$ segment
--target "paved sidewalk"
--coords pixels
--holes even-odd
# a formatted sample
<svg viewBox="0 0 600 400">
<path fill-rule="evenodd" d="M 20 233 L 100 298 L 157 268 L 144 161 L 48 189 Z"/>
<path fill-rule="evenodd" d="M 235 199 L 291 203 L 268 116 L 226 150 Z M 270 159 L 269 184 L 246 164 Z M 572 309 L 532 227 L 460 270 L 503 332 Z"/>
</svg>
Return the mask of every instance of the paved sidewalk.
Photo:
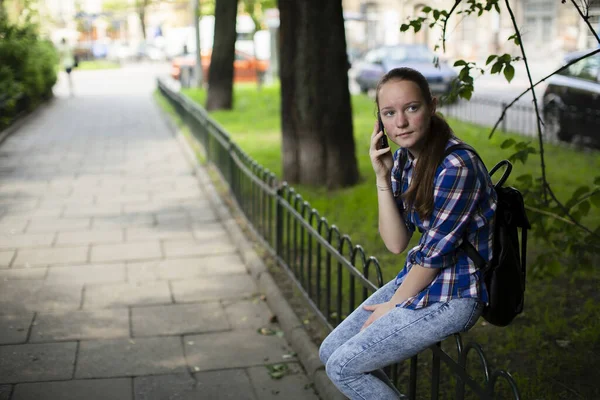
<svg viewBox="0 0 600 400">
<path fill-rule="evenodd" d="M 264 327 L 280 333 L 278 325 L 269 321 L 272 315 L 235 248 L 213 212 L 176 139 L 171 135 L 150 95 L 155 86 L 153 74 L 140 66 L 116 71 L 75 74 L 75 98 L 64 97 L 58 85 L 59 97 L 0 146 L 0 400 L 109 399 L 317 399 L 288 342 L 280 335 L 260 335 L 257 330 Z M 273 379 L 267 366 L 285 363 L 289 369 L 282 379 Z"/>
</svg>

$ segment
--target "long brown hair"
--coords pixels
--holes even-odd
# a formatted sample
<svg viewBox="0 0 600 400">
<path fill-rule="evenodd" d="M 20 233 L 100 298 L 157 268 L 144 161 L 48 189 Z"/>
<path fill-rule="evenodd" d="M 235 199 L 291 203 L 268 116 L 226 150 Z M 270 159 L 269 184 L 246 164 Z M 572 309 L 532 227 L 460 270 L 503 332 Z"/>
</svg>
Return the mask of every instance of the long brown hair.
<svg viewBox="0 0 600 400">
<path fill-rule="evenodd" d="M 434 184 L 435 172 L 442 161 L 448 140 L 454 136 L 453 131 L 441 115 L 436 113 L 431 118 L 429 131 L 425 139 L 423 148 L 419 156 L 419 160 L 415 167 L 412 180 L 408 189 L 402 196 L 410 207 L 414 207 L 422 220 L 430 217 L 433 211 L 434 203 Z M 422 74 L 414 69 L 402 67 L 391 70 L 380 79 L 376 89 L 376 105 L 379 113 L 379 92 L 383 85 L 391 81 L 402 80 L 414 82 L 419 88 L 423 98 L 430 110 L 433 106 L 433 99 L 428 82 Z"/>
</svg>

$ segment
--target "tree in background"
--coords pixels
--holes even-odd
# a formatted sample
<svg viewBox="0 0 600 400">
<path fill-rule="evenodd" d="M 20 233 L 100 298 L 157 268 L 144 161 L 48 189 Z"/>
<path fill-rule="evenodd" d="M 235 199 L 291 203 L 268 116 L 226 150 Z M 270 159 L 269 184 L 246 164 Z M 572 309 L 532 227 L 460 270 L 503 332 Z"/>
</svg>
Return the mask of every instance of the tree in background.
<svg viewBox="0 0 600 400">
<path fill-rule="evenodd" d="M 255 30 L 260 30 L 263 25 L 261 21 L 262 17 L 262 14 L 265 9 L 274 8 L 276 7 L 276 0 L 242 0 L 240 3 L 241 7 L 240 11 L 248 14 L 252 19 L 255 24 Z"/>
<path fill-rule="evenodd" d="M 315 0 L 293 1 L 279 0 L 280 20 L 280 62 L 283 178 L 288 182 L 333 188 L 349 186 L 357 183 L 359 178 L 353 133 L 352 113 L 350 99 L 345 34 L 341 0 Z"/>
<path fill-rule="evenodd" d="M 208 76 L 208 91 L 207 96 L 206 109 L 210 111 L 220 109 L 231 109 L 233 104 L 233 83 L 236 30 L 236 24 L 238 0 L 217 0 L 215 7 L 215 26 L 213 47 Z"/>
</svg>

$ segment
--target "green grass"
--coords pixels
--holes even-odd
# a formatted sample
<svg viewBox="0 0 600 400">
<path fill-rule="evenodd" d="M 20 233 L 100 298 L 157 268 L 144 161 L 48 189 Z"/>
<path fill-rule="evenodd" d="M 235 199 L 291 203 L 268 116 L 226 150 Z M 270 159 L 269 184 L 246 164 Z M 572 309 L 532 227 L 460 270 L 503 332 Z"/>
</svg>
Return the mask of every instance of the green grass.
<svg viewBox="0 0 600 400">
<path fill-rule="evenodd" d="M 600 297 L 597 292 L 600 281 L 600 274 L 592 268 L 580 269 L 575 265 L 565 265 L 564 270 L 552 279 L 529 276 L 525 312 L 508 328 L 498 328 L 481 322 L 463 337 L 481 342 L 492 366 L 508 369 L 517 380 L 523 399 L 600 399 L 600 391 L 596 384 L 600 379 L 597 360 L 600 356 Z M 369 137 L 373 126 L 375 107 L 372 100 L 362 94 L 352 98 L 354 128 L 361 183 L 351 188 L 334 191 L 297 185 L 297 191 L 344 233 L 349 233 L 354 244 L 360 244 L 381 263 L 385 280 L 391 279 L 400 270 L 404 260 L 404 255 L 398 256 L 388 253 L 381 241 L 377 231 L 376 193 L 374 189 L 374 178 L 368 155 Z M 235 102 L 233 111 L 212 112 L 211 116 L 228 131 L 235 142 L 260 164 L 281 177 L 281 146 L 279 96 L 279 86 L 264 87 L 260 91 L 253 85 L 235 86 Z M 597 152 L 583 152 L 547 144 L 545 150 L 548 179 L 559 199 L 567 200 L 575 188 L 582 185 L 592 186 L 594 177 L 600 170 L 600 159 Z M 488 166 L 510 155 L 510 150 L 501 150 L 499 144 L 507 138 L 520 138 L 509 134 L 496 134 L 492 140 L 488 140 L 489 129 L 449 119 L 456 134 L 476 148 Z M 530 173 L 535 177 L 541 175 L 538 158 L 533 156 L 526 165 L 515 164 L 513 176 Z M 600 209 L 594 207 L 583 223 L 594 228 L 600 224 Z M 204 104 L 206 93 L 192 88 L 183 92 L 199 103 Z M 532 241 L 533 252 L 544 252 L 543 245 Z"/>
<path fill-rule="evenodd" d="M 80 61 L 78 67 L 75 69 L 80 70 L 98 70 L 113 69 L 117 69 L 121 67 L 119 63 L 111 61 L 105 60 L 92 60 L 88 61 Z"/>
</svg>

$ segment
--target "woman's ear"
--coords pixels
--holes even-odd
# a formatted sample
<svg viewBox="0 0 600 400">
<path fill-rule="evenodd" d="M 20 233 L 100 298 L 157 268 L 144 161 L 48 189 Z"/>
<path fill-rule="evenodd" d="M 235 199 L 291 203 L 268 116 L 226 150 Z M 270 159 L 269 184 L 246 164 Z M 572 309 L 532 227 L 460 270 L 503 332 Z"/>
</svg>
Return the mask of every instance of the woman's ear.
<svg viewBox="0 0 600 400">
<path fill-rule="evenodd" d="M 432 116 L 436 114 L 437 104 L 437 97 L 433 97 L 432 99 L 431 108 L 431 114 Z"/>
</svg>

